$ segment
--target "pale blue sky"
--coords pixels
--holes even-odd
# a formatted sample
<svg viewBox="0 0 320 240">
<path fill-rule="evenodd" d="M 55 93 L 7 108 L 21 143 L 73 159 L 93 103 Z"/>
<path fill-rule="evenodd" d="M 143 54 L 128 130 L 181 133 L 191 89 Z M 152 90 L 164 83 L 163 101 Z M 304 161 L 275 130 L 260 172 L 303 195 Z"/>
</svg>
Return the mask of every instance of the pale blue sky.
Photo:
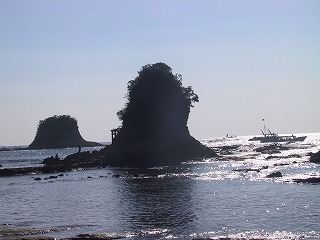
<svg viewBox="0 0 320 240">
<path fill-rule="evenodd" d="M 191 85 L 201 99 L 191 111 L 188 125 L 192 135 L 198 139 L 232 134 L 239 135 L 259 135 L 263 117 L 271 129 L 279 133 L 320 132 L 320 24 L 320 0 L 213 0 L 209 1 L 193 0 L 170 1 L 132 0 L 85 0 L 0 0 L 0 110 L 1 114 L 0 129 L 0 145 L 21 145 L 30 144 L 34 138 L 39 120 L 55 115 L 68 114 L 76 118 L 82 135 L 86 140 L 110 141 L 110 129 L 120 125 L 115 113 L 125 104 L 126 85 L 128 81 L 135 78 L 142 66 L 150 63 L 163 62 L 172 67 L 174 73 L 182 73 L 184 86 Z"/>
</svg>

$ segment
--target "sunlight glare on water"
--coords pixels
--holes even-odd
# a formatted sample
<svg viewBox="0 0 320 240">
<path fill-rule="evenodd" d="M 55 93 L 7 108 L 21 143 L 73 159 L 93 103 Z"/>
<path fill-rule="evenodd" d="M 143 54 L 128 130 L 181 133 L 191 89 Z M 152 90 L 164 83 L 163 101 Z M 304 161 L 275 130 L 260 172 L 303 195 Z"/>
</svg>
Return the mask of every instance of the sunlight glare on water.
<svg viewBox="0 0 320 240">
<path fill-rule="evenodd" d="M 257 152 L 257 148 L 268 145 L 247 140 L 251 137 L 239 137 L 232 139 L 215 138 L 203 140 L 205 144 L 215 149 L 221 156 L 217 159 L 207 159 L 203 161 L 190 161 L 177 166 L 168 166 L 145 169 L 128 169 L 108 168 L 68 172 L 54 179 L 49 179 L 49 175 L 43 174 L 1 178 L 0 197 L 0 228 L 23 228 L 27 232 L 31 230 L 37 235 L 49 235 L 58 238 L 74 236 L 83 233 L 99 233 L 109 236 L 122 236 L 129 239 L 177 239 L 211 238 L 282 239 L 320 239 L 320 197 L 319 184 L 296 184 L 294 180 L 320 176 L 319 165 L 308 161 L 310 152 L 317 152 L 320 148 L 320 134 L 308 134 L 307 140 L 300 143 L 281 143 L 282 149 L 274 153 Z M 7 168 L 25 164 L 23 158 L 36 159 L 26 164 L 39 164 L 42 160 L 40 156 L 51 156 L 57 151 L 63 156 L 76 149 L 60 149 L 53 151 L 45 150 L 29 152 L 24 151 L 0 153 L 0 163 Z M 281 171 L 282 177 L 270 178 L 266 175 Z M 42 181 L 34 181 L 35 177 L 39 177 Z"/>
</svg>

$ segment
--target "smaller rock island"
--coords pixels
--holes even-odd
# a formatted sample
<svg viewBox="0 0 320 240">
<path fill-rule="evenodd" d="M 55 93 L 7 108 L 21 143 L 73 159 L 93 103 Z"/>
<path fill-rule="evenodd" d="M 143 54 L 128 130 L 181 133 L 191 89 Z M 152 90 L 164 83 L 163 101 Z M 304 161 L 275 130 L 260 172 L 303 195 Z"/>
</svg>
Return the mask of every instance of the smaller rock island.
<svg viewBox="0 0 320 240">
<path fill-rule="evenodd" d="M 84 140 L 79 131 L 77 120 L 68 115 L 56 115 L 40 121 L 38 127 L 36 135 L 34 141 L 29 145 L 29 149 L 52 149 L 56 148 L 81 147 L 86 147 L 101 146 L 101 144 L 96 142 L 92 142 Z"/>
</svg>

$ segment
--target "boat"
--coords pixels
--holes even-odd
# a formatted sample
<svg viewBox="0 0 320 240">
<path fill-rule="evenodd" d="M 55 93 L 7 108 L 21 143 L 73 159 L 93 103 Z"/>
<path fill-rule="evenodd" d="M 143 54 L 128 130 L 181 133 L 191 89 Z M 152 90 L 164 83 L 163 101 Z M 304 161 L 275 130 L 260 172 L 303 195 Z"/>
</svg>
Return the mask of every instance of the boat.
<svg viewBox="0 0 320 240">
<path fill-rule="evenodd" d="M 269 132 L 270 133 L 265 133 L 264 132 L 263 137 L 260 138 L 260 142 L 262 143 L 275 142 L 292 142 L 303 141 L 305 140 L 307 136 L 300 136 L 298 137 L 292 134 L 293 135 L 288 135 L 282 136 L 281 134 L 281 136 L 275 133 Z"/>
<path fill-rule="evenodd" d="M 266 128 L 265 124 L 264 126 L 264 130 L 261 129 L 262 135 L 264 136 L 256 137 L 248 140 L 250 141 L 260 141 L 261 143 L 278 142 L 292 142 L 303 141 L 305 140 L 307 136 L 300 136 L 298 137 L 292 134 L 293 135 L 279 135 L 273 132 Z"/>
<path fill-rule="evenodd" d="M 230 138 L 237 138 L 237 136 L 235 135 L 231 135 L 227 134 L 225 138 L 227 139 Z"/>
</svg>

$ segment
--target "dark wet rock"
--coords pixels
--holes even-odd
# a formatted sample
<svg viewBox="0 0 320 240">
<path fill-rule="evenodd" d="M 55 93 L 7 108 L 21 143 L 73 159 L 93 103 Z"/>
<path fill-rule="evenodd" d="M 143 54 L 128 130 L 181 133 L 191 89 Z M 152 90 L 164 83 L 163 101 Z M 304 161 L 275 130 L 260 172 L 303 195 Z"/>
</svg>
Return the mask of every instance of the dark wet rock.
<svg viewBox="0 0 320 240">
<path fill-rule="evenodd" d="M 287 156 L 275 155 L 270 155 L 266 158 L 267 160 L 277 158 L 275 159 L 280 159 L 295 158 L 300 158 L 303 156 L 296 154 L 292 154 Z"/>
<path fill-rule="evenodd" d="M 40 181 L 42 179 L 39 177 L 33 179 L 36 181 Z"/>
<path fill-rule="evenodd" d="M 98 151 L 94 151 L 90 152 L 91 151 L 87 151 L 85 152 L 77 152 L 69 155 L 63 160 L 63 164 L 68 164 L 84 162 L 91 162 L 95 159 L 99 158 L 99 153 Z"/>
<path fill-rule="evenodd" d="M 267 175 L 266 178 L 270 178 L 281 177 L 283 176 L 281 172 L 277 171 L 278 172 L 274 172 L 272 173 Z"/>
<path fill-rule="evenodd" d="M 246 157 L 242 156 L 226 155 L 218 155 L 220 156 L 216 158 L 216 160 L 223 161 L 243 161 L 247 159 Z"/>
<path fill-rule="evenodd" d="M 281 153 L 282 150 L 288 150 L 289 148 L 289 147 L 281 145 L 282 144 L 269 144 L 271 145 L 262 146 L 255 149 L 256 152 L 259 152 L 265 154 L 272 154 Z"/>
<path fill-rule="evenodd" d="M 56 238 L 47 236 L 20 236 L 18 237 L 13 237 L 5 238 L 5 240 L 56 240 Z"/>
<path fill-rule="evenodd" d="M 227 146 L 222 146 L 221 149 L 221 151 L 232 150 L 238 149 L 241 145 L 228 145 L 230 146 L 225 145 Z"/>
<path fill-rule="evenodd" d="M 310 177 L 312 178 L 300 179 L 294 179 L 293 181 L 297 183 L 320 183 L 320 177 Z"/>
<path fill-rule="evenodd" d="M 266 157 L 266 160 L 268 160 L 276 158 L 281 158 L 277 155 L 270 155 Z"/>
<path fill-rule="evenodd" d="M 238 150 L 238 148 L 242 145 L 232 145 L 228 146 L 223 146 L 219 148 L 218 149 L 220 154 L 225 155 L 230 155 L 234 153 L 234 152 Z"/>
<path fill-rule="evenodd" d="M 9 176 L 16 176 L 30 174 L 36 174 L 45 173 L 45 174 L 67 172 L 78 169 L 98 168 L 107 166 L 105 165 L 107 164 L 103 161 L 95 158 L 95 154 L 90 154 L 90 152 L 83 152 L 70 155 L 64 160 L 57 160 L 50 158 L 44 162 L 46 163 L 45 166 L 39 167 L 29 167 L 0 169 L 0 177 Z M 53 176 L 56 177 L 58 176 Z"/>
<path fill-rule="evenodd" d="M 0 169 L 0 177 L 7 176 L 13 176 L 24 175 L 32 173 L 38 173 L 38 168 L 34 167 L 26 167 L 24 168 L 6 168 Z"/>
<path fill-rule="evenodd" d="M 27 228 L 19 227 L 9 224 L 0 224 L 0 239 L 11 240 L 54 240 L 54 238 L 52 237 L 46 236 L 42 236 L 40 235 L 45 233 L 45 230 Z"/>
<path fill-rule="evenodd" d="M 63 240 L 105 240 L 122 239 L 127 237 L 123 235 L 107 234 L 81 234 L 75 237 L 66 238 L 60 239 Z"/>
<path fill-rule="evenodd" d="M 4 165 L 0 164 L 0 168 L 4 167 L 2 166 Z"/>
<path fill-rule="evenodd" d="M 49 166 L 44 166 L 37 169 L 37 172 L 40 173 L 52 173 L 65 172 L 74 170 L 75 169 L 71 167 L 73 166 L 65 165 L 47 165 Z"/>
<path fill-rule="evenodd" d="M 120 178 L 121 175 L 118 174 L 114 174 L 112 177 L 116 178 Z"/>
<path fill-rule="evenodd" d="M 260 169 L 254 169 L 248 168 L 246 169 L 232 169 L 232 171 L 245 172 L 260 172 Z"/>
<path fill-rule="evenodd" d="M 317 151 L 319 152 L 314 153 L 310 156 L 309 161 L 313 163 L 320 163 L 320 151 Z"/>
<path fill-rule="evenodd" d="M 59 177 L 57 176 L 49 176 L 48 179 L 57 179 Z"/>
<path fill-rule="evenodd" d="M 77 120 L 67 115 L 60 116 L 53 116 L 39 122 L 38 129 L 34 141 L 29 145 L 29 149 L 46 149 L 59 148 L 76 147 L 80 147 L 78 146 L 84 147 L 101 146 L 101 144 L 94 142 L 89 142 L 83 139 L 79 131 L 78 127 Z"/>
<path fill-rule="evenodd" d="M 57 165 L 61 164 L 61 160 L 57 157 L 56 157 L 50 156 L 52 157 L 46 158 L 42 161 L 42 164 L 49 165 Z"/>
<path fill-rule="evenodd" d="M 239 238 L 235 237 L 236 238 L 230 237 L 220 237 L 216 238 L 195 238 L 191 240 L 267 240 L 267 238 L 243 238 L 245 237 L 241 238 L 243 237 Z"/>
<path fill-rule="evenodd" d="M 78 169 L 83 168 L 87 169 L 88 168 L 96 168 L 105 167 L 108 165 L 101 158 L 99 155 L 99 152 L 95 151 L 91 152 L 85 152 L 75 153 L 67 156 L 62 162 L 62 166 L 68 166 L 73 169 Z"/>
<path fill-rule="evenodd" d="M 53 169 L 60 170 L 66 169 L 66 171 L 71 171 L 69 170 L 84 168 L 84 169 L 89 168 L 105 167 L 107 165 L 100 159 L 99 158 L 99 151 L 95 151 L 91 152 L 87 151 L 85 152 L 79 152 L 72 154 L 68 155 L 65 159 L 61 160 L 53 159 L 53 157 L 44 160 L 43 162 L 48 170 Z"/>
<path fill-rule="evenodd" d="M 287 166 L 291 164 L 288 163 L 276 163 L 272 166 Z"/>
</svg>

